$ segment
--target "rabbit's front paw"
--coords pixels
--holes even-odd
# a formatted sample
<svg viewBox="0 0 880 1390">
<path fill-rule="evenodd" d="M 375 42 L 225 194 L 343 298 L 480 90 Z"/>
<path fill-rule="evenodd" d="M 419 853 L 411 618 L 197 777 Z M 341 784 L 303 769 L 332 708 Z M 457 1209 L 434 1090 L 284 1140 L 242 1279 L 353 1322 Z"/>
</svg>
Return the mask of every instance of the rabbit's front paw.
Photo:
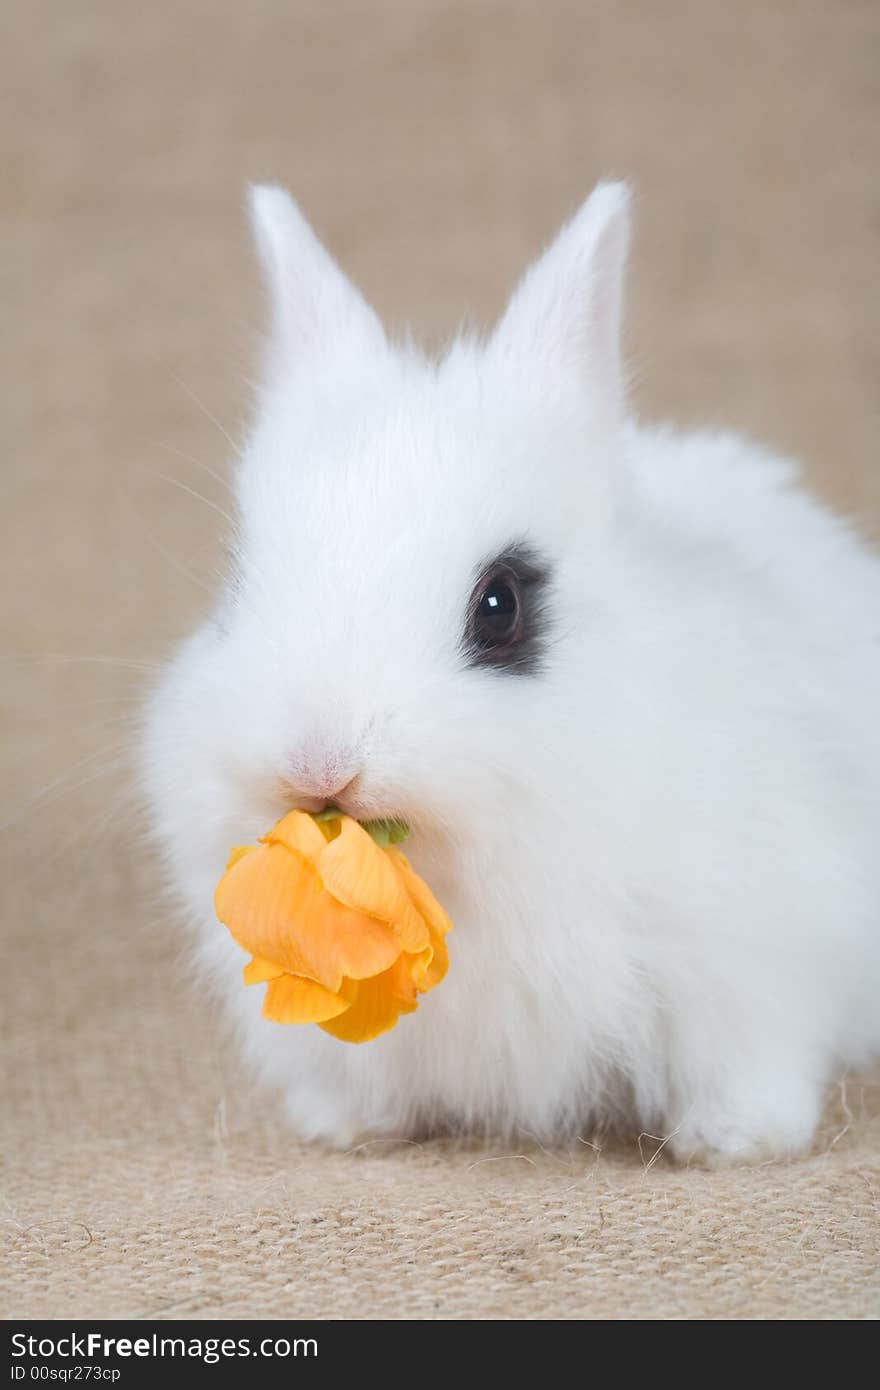
<svg viewBox="0 0 880 1390">
<path fill-rule="evenodd" d="M 802 1079 L 781 1076 L 774 1079 L 761 1078 L 759 1082 L 718 1089 L 710 1096 L 702 1086 L 700 1099 L 695 1100 L 671 1129 L 667 1140 L 671 1153 L 682 1162 L 695 1162 L 713 1167 L 737 1163 L 754 1163 L 797 1156 L 810 1146 L 819 1117 L 820 1099 L 816 1086 Z"/>
<path fill-rule="evenodd" d="M 367 1116 L 353 1103 L 330 1092 L 318 1093 L 311 1091 L 305 1095 L 298 1091 L 288 1094 L 285 1101 L 285 1109 L 290 1126 L 298 1138 L 305 1142 L 320 1144 L 330 1149 L 345 1151 L 370 1142 L 405 1138 L 404 1130 L 388 1119 Z"/>
<path fill-rule="evenodd" d="M 344 1150 L 355 1146 L 363 1136 L 364 1125 L 360 1115 L 346 1102 L 330 1094 L 319 1095 L 311 1090 L 306 1096 L 298 1091 L 287 1095 L 285 1102 L 285 1109 L 289 1124 L 297 1137 L 307 1143 L 317 1143 L 333 1149 Z"/>
</svg>

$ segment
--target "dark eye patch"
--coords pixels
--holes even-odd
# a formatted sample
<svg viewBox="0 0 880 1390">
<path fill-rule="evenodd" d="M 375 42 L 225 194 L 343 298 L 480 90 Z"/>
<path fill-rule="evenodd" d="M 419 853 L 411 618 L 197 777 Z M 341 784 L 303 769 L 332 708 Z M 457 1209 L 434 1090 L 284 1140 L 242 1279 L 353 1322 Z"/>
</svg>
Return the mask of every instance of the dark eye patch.
<svg viewBox="0 0 880 1390">
<path fill-rule="evenodd" d="M 548 569 L 530 546 L 521 543 L 513 545 L 481 566 L 468 603 L 463 644 L 464 655 L 469 665 L 518 674 L 533 674 L 541 669 L 549 627 L 549 616 L 547 611 Z"/>
</svg>

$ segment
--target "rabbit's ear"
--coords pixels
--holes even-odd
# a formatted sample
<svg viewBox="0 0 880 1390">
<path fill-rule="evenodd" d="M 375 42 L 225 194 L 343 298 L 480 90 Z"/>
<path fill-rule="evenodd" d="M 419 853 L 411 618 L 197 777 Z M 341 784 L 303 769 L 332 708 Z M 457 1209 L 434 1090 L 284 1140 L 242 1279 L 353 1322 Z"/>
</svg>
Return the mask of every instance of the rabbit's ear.
<svg viewBox="0 0 880 1390">
<path fill-rule="evenodd" d="M 624 183 L 601 183 L 522 278 L 491 340 L 496 350 L 522 360 L 532 373 L 544 369 L 555 376 L 575 373 L 591 382 L 604 406 L 619 414 L 623 404 L 624 384 L 620 340 L 624 274 L 630 236 L 630 193 Z"/>
<path fill-rule="evenodd" d="M 333 354 L 374 352 L 386 346 L 386 338 L 378 317 L 335 263 L 297 207 L 291 196 L 279 186 L 257 185 L 249 188 L 250 215 L 258 254 L 271 302 L 272 318 L 272 357 L 280 370 L 295 369 L 297 362 Z"/>
</svg>

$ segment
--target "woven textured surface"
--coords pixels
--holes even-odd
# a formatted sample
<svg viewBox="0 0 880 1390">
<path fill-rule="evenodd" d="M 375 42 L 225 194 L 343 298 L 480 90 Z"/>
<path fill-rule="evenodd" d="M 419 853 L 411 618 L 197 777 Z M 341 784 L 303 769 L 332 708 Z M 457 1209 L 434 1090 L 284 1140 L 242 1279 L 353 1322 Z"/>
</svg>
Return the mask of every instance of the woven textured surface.
<svg viewBox="0 0 880 1390">
<path fill-rule="evenodd" d="M 746 427 L 802 456 L 819 491 L 879 531 L 876 128 L 880 13 L 858 0 L 788 6 L 550 0 L 537 4 L 409 0 L 264 0 L 144 6 L 111 0 L 11 0 L 0 85 L 3 326 L 10 339 L 0 392 L 4 425 L 3 668 L 2 1071 L 2 1310 L 7 1316 L 876 1317 L 880 1311 L 880 1085 L 852 1078 L 833 1097 L 814 1154 L 803 1162 L 717 1173 L 675 1170 L 652 1140 L 568 1152 L 376 1144 L 335 1156 L 297 1146 L 237 1077 L 207 1003 L 189 984 L 180 926 L 160 905 L 126 768 L 131 716 L 148 669 L 206 607 L 222 522 L 227 444 L 209 415 L 236 432 L 258 305 L 239 209 L 245 177 L 284 179 L 384 314 L 437 338 L 465 313 L 492 314 L 520 266 L 603 172 L 632 175 L 639 193 L 632 342 L 645 410 Z"/>
</svg>

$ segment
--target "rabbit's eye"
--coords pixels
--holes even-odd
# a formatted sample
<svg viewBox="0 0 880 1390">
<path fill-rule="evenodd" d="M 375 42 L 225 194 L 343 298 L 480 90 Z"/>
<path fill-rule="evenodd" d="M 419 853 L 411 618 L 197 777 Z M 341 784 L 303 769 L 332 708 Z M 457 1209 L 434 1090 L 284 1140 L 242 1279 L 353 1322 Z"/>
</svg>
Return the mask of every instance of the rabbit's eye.
<svg viewBox="0 0 880 1390">
<path fill-rule="evenodd" d="M 540 665 L 543 633 L 546 626 L 543 598 L 547 575 L 529 548 L 517 545 L 484 568 L 474 588 L 468 610 L 464 650 L 470 664 L 518 672 L 533 672 Z"/>
<path fill-rule="evenodd" d="M 475 647 L 485 651 L 507 648 L 522 637 L 523 619 L 521 599 L 518 579 L 512 571 L 502 567 L 489 576 L 478 593 L 472 623 L 472 636 Z"/>
</svg>

